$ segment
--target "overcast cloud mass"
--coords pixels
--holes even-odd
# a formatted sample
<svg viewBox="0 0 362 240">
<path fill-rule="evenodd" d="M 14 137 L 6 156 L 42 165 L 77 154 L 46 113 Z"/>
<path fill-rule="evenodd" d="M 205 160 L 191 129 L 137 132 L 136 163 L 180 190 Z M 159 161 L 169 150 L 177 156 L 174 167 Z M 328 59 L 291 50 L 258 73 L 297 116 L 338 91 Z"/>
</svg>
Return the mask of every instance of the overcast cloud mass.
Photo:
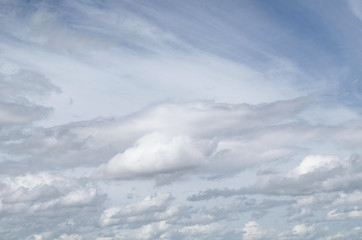
<svg viewBox="0 0 362 240">
<path fill-rule="evenodd" d="M 165 239 L 174 240 L 307 240 L 362 239 L 362 45 L 362 2 L 357 0 L 342 1 L 234 0 L 219 1 L 123 0 L 59 0 L 0 0 L 0 239 L 57 240 Z"/>
</svg>

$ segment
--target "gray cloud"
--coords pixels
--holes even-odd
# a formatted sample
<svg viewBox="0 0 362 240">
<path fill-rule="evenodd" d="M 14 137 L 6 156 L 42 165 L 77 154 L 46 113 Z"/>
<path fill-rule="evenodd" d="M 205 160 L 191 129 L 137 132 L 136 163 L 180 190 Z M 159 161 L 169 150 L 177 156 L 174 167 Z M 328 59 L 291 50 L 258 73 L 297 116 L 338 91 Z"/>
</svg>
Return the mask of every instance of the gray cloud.
<svg viewBox="0 0 362 240">
<path fill-rule="evenodd" d="M 21 70 L 14 73 L 0 73 L 0 125 L 31 123 L 36 120 L 44 118 L 51 112 L 51 108 L 38 105 L 33 102 L 33 98 L 38 98 L 45 95 L 48 95 L 52 92 L 59 92 L 60 90 L 49 82 L 50 81 L 38 73 L 27 70 Z"/>
<path fill-rule="evenodd" d="M 273 126 L 284 121 L 295 121 L 292 116 L 297 114 L 310 104 L 310 99 L 306 98 L 254 106 L 245 104 L 237 105 L 212 103 L 214 102 L 163 103 L 152 106 L 137 113 L 122 119 L 100 119 L 75 123 L 49 128 L 34 128 L 29 131 L 15 135 L 12 141 L 6 145 L 5 150 L 10 154 L 23 155 L 25 161 L 38 162 L 33 168 L 55 167 L 92 166 L 98 165 L 114 158 L 100 168 L 97 173 L 98 177 L 107 176 L 111 178 L 126 178 L 136 176 L 151 176 L 176 172 L 186 169 L 202 167 L 218 174 L 229 169 L 223 167 L 221 161 L 229 161 L 228 165 L 233 165 L 236 171 L 260 162 L 281 158 L 289 155 L 299 148 L 285 145 L 294 134 L 300 134 L 300 143 L 315 135 L 315 130 L 307 125 L 305 128 L 286 124 L 279 126 Z M 131 167 L 132 161 L 144 165 L 153 165 L 154 169 L 147 167 L 139 171 Z M 148 158 L 154 159 L 159 153 L 165 157 L 156 167 Z M 117 162 L 117 167 L 112 169 L 114 173 L 108 174 L 107 166 Z M 149 149 L 148 156 L 139 155 L 140 151 L 145 153 L 145 149 Z M 254 156 L 253 152 L 261 154 L 252 161 L 248 160 Z M 273 141 L 273 135 L 280 137 L 278 141 Z M 183 161 L 184 157 L 190 161 Z"/>
<path fill-rule="evenodd" d="M 62 231 L 73 232 L 79 232 L 85 226 L 96 222 L 97 209 L 104 200 L 104 196 L 98 193 L 97 187 L 90 182 L 85 183 L 79 179 L 62 176 L 43 172 L 35 175 L 28 174 L 15 177 L 3 177 L 1 180 L 2 187 L 0 191 L 1 204 L 0 205 L 0 220 L 2 228 L 0 229 L 2 237 L 9 239 L 14 239 L 29 235 L 48 231 L 52 228 L 52 233 L 47 239 Z"/>
<path fill-rule="evenodd" d="M 304 158 L 300 165 L 293 169 L 283 176 L 276 174 L 260 175 L 255 183 L 255 184 L 249 187 L 245 187 L 238 189 L 210 189 L 191 196 L 188 199 L 192 201 L 196 201 L 209 199 L 221 196 L 226 197 L 248 194 L 285 195 L 296 196 L 308 195 L 323 192 L 334 192 L 339 191 L 350 192 L 361 189 L 358 183 L 361 179 L 360 171 L 362 166 L 361 158 L 357 155 L 349 157 L 343 160 L 340 159 L 336 156 L 328 156 L 314 155 Z"/>
<path fill-rule="evenodd" d="M 171 194 L 162 194 L 158 193 L 147 197 L 143 200 L 139 202 L 124 206 L 117 206 L 108 208 L 104 210 L 99 220 L 99 224 L 103 227 L 113 225 L 118 225 L 129 226 L 132 228 L 137 228 L 143 225 L 146 225 L 151 222 L 157 222 L 164 221 L 177 216 L 179 211 L 179 207 L 175 206 L 171 206 L 170 204 L 173 199 Z"/>
</svg>

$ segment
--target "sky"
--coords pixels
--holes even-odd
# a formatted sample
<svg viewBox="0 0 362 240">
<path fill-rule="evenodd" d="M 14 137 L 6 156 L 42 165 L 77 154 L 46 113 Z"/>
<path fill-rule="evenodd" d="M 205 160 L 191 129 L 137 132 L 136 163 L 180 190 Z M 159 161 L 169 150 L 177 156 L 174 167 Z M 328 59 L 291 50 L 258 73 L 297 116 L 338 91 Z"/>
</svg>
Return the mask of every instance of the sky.
<svg viewBox="0 0 362 240">
<path fill-rule="evenodd" d="M 167 239 L 174 240 L 307 240 L 361 239 L 362 233 L 362 44 L 362 1 L 319 0 L 311 1 L 268 0 L 182 1 L 160 0 L 58 0 L 0 0 L 0 239 L 55 240 Z"/>
</svg>

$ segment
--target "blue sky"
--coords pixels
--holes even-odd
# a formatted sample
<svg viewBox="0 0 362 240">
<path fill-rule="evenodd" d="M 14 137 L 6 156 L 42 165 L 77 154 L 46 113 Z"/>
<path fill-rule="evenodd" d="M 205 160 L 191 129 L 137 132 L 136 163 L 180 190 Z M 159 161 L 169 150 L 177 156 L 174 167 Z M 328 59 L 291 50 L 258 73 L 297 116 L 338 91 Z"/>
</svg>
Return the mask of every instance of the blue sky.
<svg viewBox="0 0 362 240">
<path fill-rule="evenodd" d="M 246 1 L 110 1 L 20 1 L 0 0 L 0 239 L 223 239 L 253 240 L 268 239 L 358 239 L 361 234 L 362 203 L 361 112 L 361 55 L 362 4 L 358 1 Z"/>
</svg>

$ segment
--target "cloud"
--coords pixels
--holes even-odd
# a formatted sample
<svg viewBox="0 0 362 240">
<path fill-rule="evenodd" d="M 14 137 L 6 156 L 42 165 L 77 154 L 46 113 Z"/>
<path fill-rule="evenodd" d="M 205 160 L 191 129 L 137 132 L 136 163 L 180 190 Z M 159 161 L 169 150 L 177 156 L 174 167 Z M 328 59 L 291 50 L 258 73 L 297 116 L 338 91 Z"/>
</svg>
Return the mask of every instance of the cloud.
<svg viewBox="0 0 362 240">
<path fill-rule="evenodd" d="M 228 167 L 220 161 L 226 160 L 237 171 L 260 162 L 276 159 L 293 153 L 297 148 L 284 145 L 293 137 L 291 130 L 296 130 L 295 134 L 300 134 L 301 143 L 315 134 L 313 128 L 300 129 L 289 124 L 274 126 L 283 122 L 296 121 L 293 116 L 297 114 L 310 104 L 310 99 L 302 98 L 261 105 L 233 104 L 224 104 L 204 101 L 183 103 L 160 103 L 123 118 L 103 119 L 98 119 L 82 122 L 72 123 L 51 128 L 41 128 L 31 129 L 25 134 L 21 132 L 13 137 L 13 141 L 6 145 L 6 151 L 10 154 L 26 156 L 24 161 L 36 161 L 37 165 L 28 166 L 32 168 L 59 167 L 63 168 L 100 165 L 106 161 L 117 165 L 116 174 L 110 178 L 122 178 L 121 174 L 128 172 L 129 176 L 124 177 L 154 175 L 161 173 L 171 173 L 180 170 L 202 166 L 212 172 L 228 171 Z M 131 169 L 131 159 L 135 159 L 143 166 L 152 166 L 142 170 Z M 261 153 L 253 162 L 248 159 L 254 155 L 253 151 Z M 274 141 L 272 136 L 282 136 L 278 141 Z M 106 164 L 97 171 L 107 171 Z M 146 152 L 150 160 L 145 159 Z M 156 160 L 160 166 L 155 165 Z M 47 164 L 52 161 L 52 165 Z"/>
<path fill-rule="evenodd" d="M 322 237 L 318 239 L 322 240 L 330 240 L 345 239 L 358 240 L 360 237 L 361 231 L 361 227 L 355 227 L 355 228 L 343 232 L 339 232 L 333 235 Z"/>
<path fill-rule="evenodd" d="M 5 62 L 5 66 L 0 69 L 0 125 L 19 124 L 28 124 L 33 122 L 33 121 L 42 119 L 49 115 L 52 109 L 51 108 L 42 106 L 35 103 L 34 100 L 42 96 L 47 95 L 53 92 L 59 92 L 59 89 L 53 85 L 50 81 L 43 76 L 32 71 L 27 70 L 7 71 Z"/>
<path fill-rule="evenodd" d="M 241 231 L 236 231 L 221 224 L 225 221 L 231 224 L 238 221 L 245 213 L 262 211 L 280 206 L 286 203 L 285 202 L 250 199 L 239 199 L 231 203 L 219 204 L 213 207 L 204 207 L 202 208 L 185 205 L 175 202 L 175 198 L 168 193 L 157 193 L 148 196 L 141 200 L 125 205 L 112 206 L 104 209 L 99 219 L 99 224 L 101 228 L 105 233 L 111 231 L 114 236 L 126 238 L 146 239 L 150 238 L 181 239 L 199 238 L 200 239 L 208 239 L 216 237 L 227 237 L 230 239 L 239 239 L 242 235 Z M 272 236 L 273 230 L 269 231 L 263 231 L 268 232 L 268 236 Z"/>
<path fill-rule="evenodd" d="M 93 215 L 96 214 L 98 206 L 103 202 L 104 198 L 98 191 L 96 187 L 90 183 L 83 183 L 78 179 L 42 172 L 44 173 L 22 175 L 14 177 L 3 177 L 0 182 L 2 186 L 0 192 L 0 197 L 1 201 L 0 208 L 0 221 L 2 224 L 1 233 L 3 237 L 10 239 L 18 238 L 22 236 L 32 235 L 36 235 L 42 232 L 47 232 L 55 226 L 57 226 L 56 230 L 54 229 L 47 238 L 56 237 L 61 231 L 69 233 L 73 232 L 77 232 L 76 228 L 86 225 L 95 220 Z M 17 223 L 15 228 L 12 224 Z"/>
<path fill-rule="evenodd" d="M 69 234 L 63 234 L 57 238 L 55 239 L 58 240 L 81 240 L 83 239 L 82 236 L 75 234 L 67 235 Z"/>
<path fill-rule="evenodd" d="M 185 237 L 183 238 L 204 238 L 204 239 L 216 237 L 218 234 L 218 232 L 222 232 L 224 230 L 222 226 L 219 224 L 211 223 L 213 224 L 199 224 L 181 227 L 178 231 L 180 233 Z"/>
<path fill-rule="evenodd" d="M 192 201 L 206 200 L 220 196 L 225 197 L 248 194 L 282 195 L 293 196 L 299 196 L 325 192 L 335 192 L 339 191 L 348 192 L 360 190 L 358 183 L 361 179 L 360 169 L 361 167 L 361 160 L 359 156 L 351 156 L 343 160 L 336 156 L 331 156 L 311 155 L 304 158 L 297 167 L 291 170 L 283 176 L 279 176 L 278 174 L 270 174 L 259 177 L 253 186 L 236 189 L 210 189 L 188 197 L 188 199 Z"/>
<path fill-rule="evenodd" d="M 4 103 L 0 103 L 0 122 L 2 125 L 13 124 L 19 124 L 30 123 L 36 120 L 42 119 L 43 118 L 48 115 L 51 111 L 51 109 L 38 106 L 33 106 L 35 105 L 24 103 L 26 104 L 19 105 L 21 104 Z"/>
<path fill-rule="evenodd" d="M 362 6 L 360 2 L 355 0 L 349 0 L 348 2 L 351 10 L 355 16 L 361 20 L 362 20 Z"/>
<path fill-rule="evenodd" d="M 344 148 L 349 149 L 353 151 L 360 150 L 360 145 L 362 141 L 360 133 L 362 132 L 362 128 L 359 121 L 351 121 L 328 129 L 328 134 L 327 136 L 334 140 L 338 145 Z"/>
<path fill-rule="evenodd" d="M 358 212 L 359 204 L 361 200 L 361 192 L 357 190 L 345 192 L 341 191 L 335 192 L 319 193 L 311 195 L 299 197 L 288 208 L 288 215 L 290 220 L 294 220 L 311 219 L 317 216 L 321 216 L 321 221 L 342 221 L 348 219 L 353 219 L 352 215 L 351 213 L 351 217 L 348 217 L 348 212 L 354 211 Z M 357 216 L 354 218 L 358 218 Z"/>
<path fill-rule="evenodd" d="M 179 210 L 177 206 L 171 206 L 170 204 L 173 200 L 172 195 L 167 193 L 163 194 L 159 193 L 152 195 L 148 196 L 140 202 L 133 203 L 125 206 L 121 206 L 111 207 L 104 210 L 99 220 L 99 225 L 102 227 L 113 225 L 127 225 L 132 227 L 130 228 L 136 228 L 141 226 L 146 225 L 151 222 L 158 222 L 167 220 L 173 217 L 177 216 Z"/>
<path fill-rule="evenodd" d="M 2 100 L 6 100 L 14 102 L 19 101 L 26 98 L 33 97 L 39 98 L 41 96 L 48 95 L 53 92 L 60 92 L 60 89 L 52 84 L 49 79 L 38 73 L 33 71 L 21 69 L 11 70 L 9 71 L 10 66 L 6 67 L 8 63 L 2 59 L 1 60 L 2 64 L 4 64 L 0 77 L 0 87 L 1 85 L 0 95 Z"/>
<path fill-rule="evenodd" d="M 333 2 L 329 6 L 301 1 L 280 1 L 276 4 L 227 1 L 222 5 L 217 2 L 171 1 L 42 1 L 0 1 L 0 236 L 6 239 L 224 239 L 283 239 L 287 240 L 316 239 L 357 239 L 360 235 L 359 222 L 361 215 L 361 152 L 360 96 L 360 33 L 361 7 L 357 1 Z"/>
<path fill-rule="evenodd" d="M 193 29 L 187 25 L 197 26 L 189 19 L 181 25 L 172 23 L 171 19 L 182 21 L 179 17 L 170 16 L 167 11 L 159 12 L 157 4 L 134 2 L 104 2 L 96 4 L 84 1 L 77 3 L 68 0 L 58 4 L 46 1 L 41 3 L 25 3 L 18 0 L 15 4 L 3 3 L 2 14 L 7 24 L 2 25 L 3 33 L 1 37 L 0 47 L 3 56 L 11 61 L 48 77 L 62 89 L 62 93 L 49 99 L 47 103 L 56 110 L 51 117 L 43 121 L 48 127 L 73 121 L 86 120 L 101 116 L 112 116 L 121 109 L 121 114 L 128 114 L 149 104 L 167 99 L 174 99 L 184 101 L 191 101 L 199 99 L 212 99 L 220 102 L 235 103 L 246 102 L 255 104 L 293 98 L 310 93 L 305 88 L 302 92 L 294 86 L 298 78 L 309 79 L 297 66 L 284 57 L 279 57 L 274 52 L 262 50 L 251 40 L 239 33 L 231 39 L 245 39 L 243 48 L 256 52 L 267 63 L 259 65 L 260 60 L 248 61 L 255 54 L 247 54 L 246 58 L 236 60 L 201 50 L 200 46 L 191 44 L 183 39 L 183 35 L 172 28 Z M 184 14 L 190 10 L 188 6 L 195 5 L 193 2 L 177 7 Z M 212 39 L 207 36 L 201 36 L 207 44 Z M 171 21 L 156 21 L 163 16 Z M 72 107 L 68 105 L 69 99 L 73 99 Z M 231 24 L 221 23 L 226 27 Z M 205 19 L 210 19 L 210 14 Z"/>
<path fill-rule="evenodd" d="M 358 218 L 356 219 L 362 218 L 362 209 L 359 207 L 352 207 L 354 208 L 346 209 L 334 209 L 328 212 L 326 216 L 326 219 L 329 220 L 339 220 L 354 219 Z"/>
<path fill-rule="evenodd" d="M 127 238 L 139 240 L 154 239 L 169 239 L 167 235 L 167 232 L 170 226 L 164 221 L 160 221 L 162 222 L 155 222 L 147 224 L 139 228 L 135 229 L 131 229 L 123 230 L 115 233 L 114 232 L 112 236 L 122 239 L 129 239 Z"/>
<path fill-rule="evenodd" d="M 298 224 L 300 225 L 295 225 L 292 230 L 293 233 L 297 235 L 302 237 L 309 238 L 310 238 L 310 235 L 314 233 L 315 231 L 315 226 L 307 226 L 304 224 Z M 309 235 L 309 237 L 307 236 Z"/>
<path fill-rule="evenodd" d="M 263 229 L 258 223 L 254 221 L 250 221 L 245 224 L 243 228 L 243 235 L 242 239 L 245 240 L 259 240 L 267 238 L 269 234 L 267 230 Z"/>
<path fill-rule="evenodd" d="M 253 219 L 260 219 L 273 209 L 290 204 L 294 202 L 294 200 L 280 199 L 262 199 L 242 197 L 226 203 L 203 209 L 199 212 L 194 215 L 192 215 L 191 219 L 186 219 L 182 221 L 186 224 L 209 223 L 220 221 L 237 221 L 238 219 L 242 219 L 244 214 L 249 213 Z"/>
<path fill-rule="evenodd" d="M 128 149 L 124 152 L 113 157 L 109 162 L 98 167 L 94 175 L 96 178 L 111 179 L 121 178 L 119 179 L 133 178 L 139 176 L 150 176 L 166 172 L 171 173 L 175 171 L 181 171 L 187 169 L 194 168 L 208 163 L 206 157 L 209 147 L 205 144 L 194 141 L 188 137 L 184 136 L 178 136 L 170 138 L 162 134 L 156 132 L 144 136 L 136 142 L 135 146 Z M 201 148 L 207 148 L 204 150 Z"/>
<path fill-rule="evenodd" d="M 276 231 L 276 229 L 270 227 L 266 228 L 262 226 L 258 223 L 254 221 L 250 221 L 244 224 L 243 230 L 243 234 L 242 239 L 245 240 L 271 239 L 284 240 L 291 240 L 314 239 L 322 239 L 330 229 L 322 224 L 301 224 L 295 225 L 288 229 L 281 231 Z"/>
<path fill-rule="evenodd" d="M 332 170 L 339 167 L 341 163 L 340 164 L 340 159 L 336 156 L 311 155 L 304 158 L 300 164 L 294 169 L 288 173 L 288 177 L 294 178 L 298 178 L 303 175 L 315 172 L 331 171 Z"/>
<path fill-rule="evenodd" d="M 94 203 L 98 199 L 96 187 L 79 185 L 75 179 L 67 179 L 63 177 L 58 177 L 45 173 L 40 173 L 35 175 L 28 175 L 13 177 L 7 177 L 1 181 L 3 188 L 1 191 L 2 206 L 1 211 L 7 213 L 18 213 L 20 212 L 31 215 L 40 212 L 44 212 L 58 208 L 67 207 L 75 207 Z"/>
</svg>

